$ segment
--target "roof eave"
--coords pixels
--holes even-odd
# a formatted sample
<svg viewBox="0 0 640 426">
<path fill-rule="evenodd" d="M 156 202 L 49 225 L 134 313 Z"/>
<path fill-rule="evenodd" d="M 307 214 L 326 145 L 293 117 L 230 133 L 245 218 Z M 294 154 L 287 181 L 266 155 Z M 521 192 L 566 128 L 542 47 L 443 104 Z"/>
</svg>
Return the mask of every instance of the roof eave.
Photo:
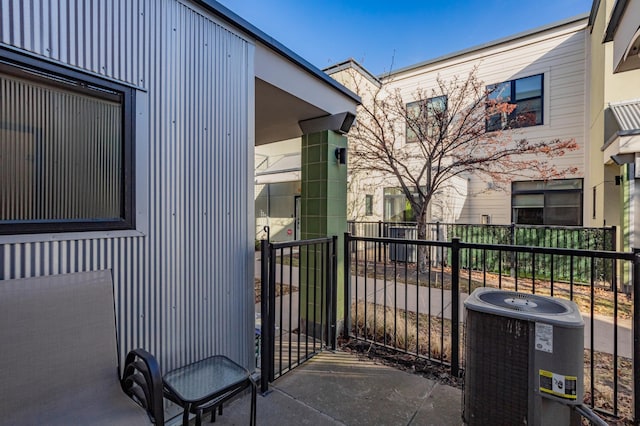
<svg viewBox="0 0 640 426">
<path fill-rule="evenodd" d="M 383 79 L 391 76 L 448 60 L 502 44 L 503 44 L 544 32 L 554 28 L 560 27 L 588 19 L 589 15 L 588 12 L 580 15 L 529 30 L 513 35 L 475 46 L 415 64 L 387 73 L 377 78 Z"/>
<path fill-rule="evenodd" d="M 613 41 L 616 32 L 628 3 L 628 0 L 617 0 L 606 28 L 603 43 Z"/>
<path fill-rule="evenodd" d="M 258 41 L 302 68 L 309 73 L 353 100 L 360 105 L 362 99 L 357 95 L 333 79 L 306 60 L 291 50 L 226 7 L 214 0 L 191 0 L 204 7 L 226 22 L 240 29 Z"/>
</svg>

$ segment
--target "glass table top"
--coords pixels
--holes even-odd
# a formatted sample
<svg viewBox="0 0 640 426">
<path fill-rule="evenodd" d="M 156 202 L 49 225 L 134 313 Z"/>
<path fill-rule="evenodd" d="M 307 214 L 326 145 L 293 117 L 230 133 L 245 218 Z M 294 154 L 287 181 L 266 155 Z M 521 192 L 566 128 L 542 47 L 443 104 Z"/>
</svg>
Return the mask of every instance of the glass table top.
<svg viewBox="0 0 640 426">
<path fill-rule="evenodd" d="M 165 384 L 172 391 L 185 402 L 202 400 L 227 389 L 248 379 L 249 375 L 248 371 L 225 356 L 217 355 L 177 369 L 169 372 L 163 377 Z"/>
</svg>

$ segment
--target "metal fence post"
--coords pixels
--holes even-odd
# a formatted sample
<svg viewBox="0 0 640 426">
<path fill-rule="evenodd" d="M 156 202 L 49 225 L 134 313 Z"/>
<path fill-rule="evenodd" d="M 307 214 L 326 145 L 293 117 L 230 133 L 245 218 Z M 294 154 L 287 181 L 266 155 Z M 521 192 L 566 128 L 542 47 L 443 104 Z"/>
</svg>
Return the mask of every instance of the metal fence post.
<svg viewBox="0 0 640 426">
<path fill-rule="evenodd" d="M 330 256 L 331 260 L 330 264 L 330 268 L 329 299 L 327 302 L 328 308 L 329 336 L 331 349 L 335 351 L 337 344 L 337 335 L 336 331 L 337 325 L 337 270 L 338 262 L 337 253 L 338 237 L 333 235 L 332 240 Z"/>
<path fill-rule="evenodd" d="M 384 236 L 383 233 L 383 223 L 382 221 L 378 221 L 378 233 L 377 238 L 381 238 Z M 378 246 L 378 261 L 381 262 L 382 260 L 382 244 L 378 243 L 375 244 Z"/>
<path fill-rule="evenodd" d="M 276 303 L 276 293 L 275 289 L 276 283 L 276 249 L 270 245 L 269 248 L 269 264 L 268 275 L 269 277 L 267 282 L 268 290 L 268 306 L 269 306 L 267 319 L 268 329 L 268 342 L 267 340 L 269 358 L 268 379 L 271 383 L 275 378 L 275 331 L 276 313 L 275 309 Z"/>
<path fill-rule="evenodd" d="M 270 359 L 271 357 L 269 345 L 271 338 L 271 333 L 269 329 L 269 318 L 270 316 L 268 304 L 269 272 L 269 241 L 264 238 L 261 242 L 261 330 L 261 361 L 260 365 L 261 371 L 260 385 L 262 394 L 268 391 Z"/>
<path fill-rule="evenodd" d="M 460 246 L 460 237 L 452 238 L 451 249 L 452 250 L 451 257 L 452 261 L 451 270 L 451 351 L 451 374 L 455 377 L 459 377 L 459 341 L 460 337 L 459 316 L 459 292 Z"/>
<path fill-rule="evenodd" d="M 347 232 L 344 235 L 344 313 L 343 336 L 345 340 L 349 338 L 351 327 L 351 282 L 350 278 L 351 276 L 350 272 L 351 268 L 351 255 L 350 251 L 351 239 L 351 234 Z"/>
<path fill-rule="evenodd" d="M 633 421 L 635 425 L 640 425 L 640 249 L 634 247 L 633 274 L 633 280 L 632 284 L 633 288 L 633 412 L 634 414 Z"/>
<path fill-rule="evenodd" d="M 517 273 L 515 266 L 517 253 L 515 252 L 511 252 L 510 261 L 510 275 L 511 277 L 515 277 Z M 513 222 L 510 226 L 510 243 L 512 246 L 516 245 L 516 226 Z"/>
</svg>

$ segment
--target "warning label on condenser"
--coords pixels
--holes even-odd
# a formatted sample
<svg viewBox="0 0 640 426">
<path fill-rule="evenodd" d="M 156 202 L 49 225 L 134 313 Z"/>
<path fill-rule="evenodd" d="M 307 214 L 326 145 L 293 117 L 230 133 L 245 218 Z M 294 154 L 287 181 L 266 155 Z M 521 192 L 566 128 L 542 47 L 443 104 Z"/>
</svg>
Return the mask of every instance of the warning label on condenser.
<svg viewBox="0 0 640 426">
<path fill-rule="evenodd" d="M 553 325 L 535 322 L 535 346 L 536 350 L 537 350 L 549 353 L 553 353 Z"/>
<path fill-rule="evenodd" d="M 544 370 L 539 370 L 539 388 L 541 392 L 565 399 L 576 400 L 577 398 L 577 377 L 573 376 L 567 376 L 558 374 Z"/>
</svg>

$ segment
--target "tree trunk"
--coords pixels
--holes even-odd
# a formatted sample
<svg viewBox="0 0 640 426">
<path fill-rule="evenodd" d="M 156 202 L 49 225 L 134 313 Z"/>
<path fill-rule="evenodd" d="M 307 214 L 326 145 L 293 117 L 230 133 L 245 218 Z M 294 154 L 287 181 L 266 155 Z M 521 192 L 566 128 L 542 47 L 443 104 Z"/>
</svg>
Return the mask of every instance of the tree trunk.
<svg viewBox="0 0 640 426">
<path fill-rule="evenodd" d="M 417 239 L 423 241 L 428 239 L 427 232 L 428 228 L 427 223 L 427 209 L 423 208 L 420 214 L 417 219 Z M 417 250 L 418 256 L 418 268 L 419 272 L 425 272 L 428 270 L 430 249 L 428 246 L 420 245 Z"/>
</svg>

